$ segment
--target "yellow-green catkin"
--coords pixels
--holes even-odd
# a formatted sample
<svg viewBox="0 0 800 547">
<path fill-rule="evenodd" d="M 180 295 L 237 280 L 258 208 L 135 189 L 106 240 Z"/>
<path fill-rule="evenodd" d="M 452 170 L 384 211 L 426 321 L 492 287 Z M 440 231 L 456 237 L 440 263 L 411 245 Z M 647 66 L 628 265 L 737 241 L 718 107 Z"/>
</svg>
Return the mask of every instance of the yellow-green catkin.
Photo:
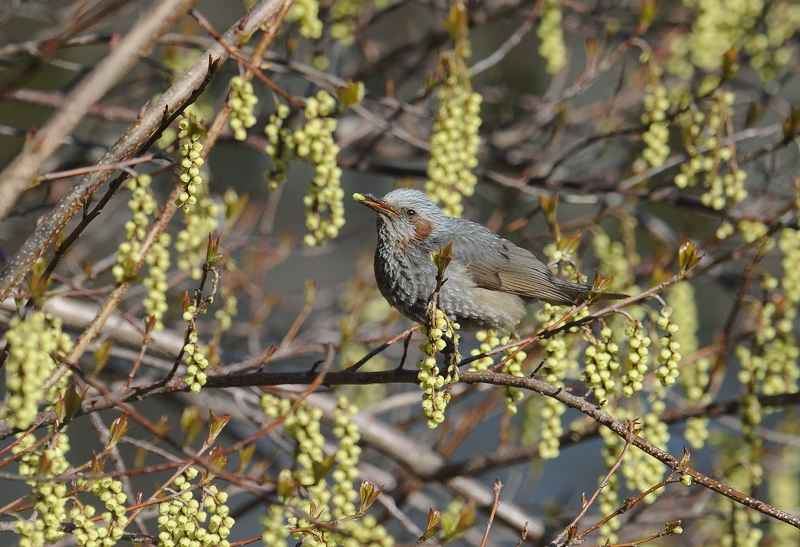
<svg viewBox="0 0 800 547">
<path fill-rule="evenodd" d="M 179 151 L 180 155 L 179 176 L 184 188 L 178 197 L 178 205 L 190 209 L 197 204 L 197 196 L 205 185 L 205 181 L 202 171 L 205 161 L 203 157 L 203 145 L 202 141 L 204 134 L 203 122 L 194 112 L 186 112 L 179 117 L 178 126 Z"/>
<path fill-rule="evenodd" d="M 501 372 L 517 377 L 524 377 L 522 366 L 527 358 L 527 353 L 517 346 L 514 346 L 504 351 L 503 359 L 500 368 Z M 524 398 L 524 392 L 520 389 L 510 386 L 505 387 L 506 410 L 508 414 L 513 415 L 518 412 L 517 404 Z"/>
<path fill-rule="evenodd" d="M 567 341 L 568 333 L 560 333 L 546 339 L 543 344 L 544 360 L 541 370 L 543 377 L 549 384 L 564 388 L 567 375 L 578 368 L 577 360 L 571 352 Z M 545 397 L 540 408 L 540 415 L 541 429 L 539 443 L 539 454 L 542 459 L 552 459 L 557 458 L 560 452 L 560 438 L 563 432 L 562 417 L 566 410 L 566 406 L 557 400 L 549 397 Z M 537 314 L 537 319 L 542 329 L 562 318 L 568 308 L 563 306 L 557 306 L 547 303 Z"/>
<path fill-rule="evenodd" d="M 344 194 L 341 185 L 342 172 L 336 163 L 339 150 L 334 135 L 338 121 L 333 116 L 336 109 L 336 101 L 328 92 L 320 91 L 313 97 L 307 99 L 304 113 L 306 121 L 305 125 L 293 133 L 294 152 L 298 158 L 306 160 L 312 164 L 315 172 L 308 193 L 303 199 L 306 210 L 306 227 L 308 231 L 304 239 L 306 246 L 314 246 L 336 237 L 345 222 L 343 199 Z"/>
<path fill-rule="evenodd" d="M 267 510 L 267 512 L 262 520 L 263 531 L 262 536 L 262 541 L 266 547 L 286 547 L 289 534 L 289 530 L 286 524 L 286 508 L 279 504 L 273 504 Z"/>
<path fill-rule="evenodd" d="M 634 249 L 627 249 L 623 241 L 612 239 L 606 231 L 597 226 L 592 239 L 592 247 L 599 263 L 599 273 L 608 279 L 608 290 L 630 292 L 634 284 L 635 267 L 639 259 Z M 624 219 L 622 223 L 624 229 L 635 229 L 635 219 Z"/>
<path fill-rule="evenodd" d="M 323 24 L 319 17 L 319 0 L 295 0 L 287 15 L 288 22 L 299 22 L 300 34 L 309 39 L 317 39 L 322 36 L 323 28 Z"/>
<path fill-rule="evenodd" d="M 199 280 L 202 276 L 202 265 L 205 260 L 207 252 L 208 236 L 218 228 L 220 214 L 222 210 L 221 206 L 208 195 L 207 190 L 198 196 L 197 204 L 184 214 L 184 227 L 178 234 L 176 239 L 175 248 L 178 253 L 177 265 L 179 269 L 189 273 L 192 279 Z"/>
<path fill-rule="evenodd" d="M 195 393 L 200 391 L 207 381 L 206 369 L 209 367 L 208 350 L 205 346 L 198 344 L 198 333 L 193 329 L 186 344 L 183 346 L 183 354 L 182 361 L 186 369 L 184 377 L 184 381 L 191 391 Z"/>
<path fill-rule="evenodd" d="M 502 335 L 493 329 L 477 331 L 476 338 L 480 346 L 471 350 L 471 355 L 476 356 L 490 351 L 500 346 L 505 346 L 513 341 L 513 337 L 507 333 Z M 511 346 L 503 352 L 500 362 L 499 371 L 503 373 L 518 377 L 524 376 L 522 366 L 527 358 L 527 353 L 519 347 Z M 507 386 L 505 389 L 506 409 L 509 414 L 514 415 L 518 410 L 517 405 L 524 397 L 523 391 L 515 387 Z M 487 355 L 470 363 L 470 370 L 477 371 L 487 370 L 494 362 L 493 357 Z M 457 379 L 457 367 L 453 366 L 454 373 Z"/>
<path fill-rule="evenodd" d="M 584 369 L 584 380 L 592 389 L 598 404 L 605 405 L 610 397 L 616 392 L 617 383 L 614 377 L 621 366 L 618 359 L 619 347 L 612 337 L 614 332 L 608 325 L 602 325 L 598 336 L 592 338 L 584 353 L 585 362 Z"/>
<path fill-rule="evenodd" d="M 252 83 L 241 76 L 236 76 L 231 79 L 228 103 L 230 109 L 229 124 L 235 139 L 243 142 L 247 137 L 247 129 L 256 124 L 255 107 L 258 101 Z"/>
<path fill-rule="evenodd" d="M 699 324 L 695 291 L 692 285 L 686 280 L 671 287 L 667 293 L 667 303 L 674 310 L 672 319 L 679 329 L 672 337 L 680 346 L 683 358 L 680 364 L 680 380 L 688 401 L 694 404 L 703 404 L 709 402 L 710 398 L 706 391 L 710 378 L 711 360 L 706 357 L 700 357 L 695 355 L 699 348 L 698 337 Z M 703 447 L 708 436 L 708 419 L 701 417 L 696 417 L 687 420 L 684 436 L 688 444 L 695 449 L 699 449 Z"/>
<path fill-rule="evenodd" d="M 782 263 L 783 274 L 781 278 L 781 284 L 785 297 L 789 303 L 795 310 L 800 302 L 800 270 L 797 266 L 800 262 L 800 230 L 792 228 L 785 228 L 780 232 L 779 243 L 779 248 L 782 254 L 781 265 Z"/>
<path fill-rule="evenodd" d="M 332 514 L 334 518 L 341 519 L 356 513 L 356 502 L 359 496 L 354 487 L 354 482 L 358 476 L 358 471 L 357 467 L 361 451 L 358 445 L 360 438 L 359 430 L 352 420 L 352 416 L 357 413 L 357 408 L 344 397 L 338 397 L 334 420 L 333 432 L 339 443 L 335 456 L 336 461 L 339 468 L 332 474 L 333 481 Z"/>
<path fill-rule="evenodd" d="M 477 348 L 473 348 L 470 352 L 471 356 L 475 357 L 482 354 L 487 353 L 499 346 L 508 343 L 510 337 L 501 335 L 495 329 L 484 329 L 476 331 L 475 337 L 479 345 Z M 488 370 L 491 365 L 495 363 L 492 356 L 488 355 L 471 362 L 468 368 L 473 371 L 483 371 Z"/>
<path fill-rule="evenodd" d="M 432 303 L 429 307 L 427 322 L 423 329 L 427 340 L 419 347 L 423 354 L 418 366 L 419 370 L 417 378 L 423 392 L 422 399 L 422 408 L 428 420 L 428 426 L 433 429 L 443 422 L 445 418 L 445 410 L 451 398 L 448 386 L 459 381 L 458 361 L 460 361 L 459 346 L 458 324 L 450 320 L 443 311 Z M 448 361 L 446 371 L 442 374 L 437 363 L 437 356 L 447 347 L 448 339 L 453 346 L 453 353 L 442 354 Z"/>
<path fill-rule="evenodd" d="M 643 491 L 657 483 L 663 478 L 664 467 L 661 462 L 636 447 L 631 446 L 626 453 L 622 469 L 622 474 L 626 480 L 626 486 L 633 491 Z M 647 398 L 649 407 L 644 412 L 634 413 L 628 411 L 626 415 L 631 418 L 638 414 L 641 420 L 641 428 L 638 434 L 644 438 L 654 446 L 666 451 L 669 438 L 668 426 L 660 419 L 665 409 L 664 397 L 666 393 L 666 389 L 657 385 Z M 645 503 L 652 503 L 663 490 L 657 490 L 644 498 Z"/>
<path fill-rule="evenodd" d="M 741 39 L 749 34 L 761 15 L 764 4 L 763 0 L 683 0 L 684 4 L 697 10 L 693 25 L 686 42 L 682 47 L 689 56 L 694 65 L 707 71 L 713 71 L 722 67 L 725 53 L 736 45 Z"/>
<path fill-rule="evenodd" d="M 628 341 L 628 351 L 624 365 L 624 374 L 622 380 L 622 391 L 625 396 L 630 397 L 643 389 L 646 375 L 649 367 L 651 339 L 648 335 L 644 326 L 638 320 L 626 327 L 625 334 Z"/>
<path fill-rule="evenodd" d="M 291 402 L 268 394 L 261 397 L 261 405 L 266 415 L 272 418 L 285 417 L 284 426 L 286 433 L 297 442 L 294 471 L 283 470 L 279 475 L 277 491 L 284 506 L 272 505 L 265 517 L 262 539 L 268 547 L 285 547 L 290 526 L 304 531 L 294 534 L 295 539 L 302 539 L 303 545 L 356 547 L 364 545 L 375 547 L 391 547 L 395 541 L 373 516 L 361 514 L 354 482 L 358 477 L 358 466 L 361 450 L 358 445 L 360 433 L 352 418 L 358 409 L 344 397 L 338 397 L 333 419 L 333 434 L 339 443 L 331 459 L 333 466 L 328 474 L 331 484 L 318 470 L 326 466 L 325 439 L 321 432 L 322 411 L 303 403 L 293 410 Z M 316 527 L 315 522 L 330 523 L 343 533 L 339 533 L 326 527 Z"/>
<path fill-rule="evenodd" d="M 302 404 L 292 411 L 292 405 L 290 401 L 266 394 L 261 397 L 261 406 L 267 416 L 271 418 L 285 417 L 284 428 L 287 434 L 296 441 L 295 464 L 293 471 L 280 474 L 279 485 L 288 483 L 304 488 L 306 496 L 301 498 L 295 491 L 296 487 L 292 486 L 283 497 L 287 510 L 284 514 L 289 527 L 297 528 L 312 527 L 311 519 L 324 522 L 331 519 L 330 503 L 332 495 L 323 476 L 319 478 L 314 470 L 324 466 L 325 454 L 325 439 L 321 432 L 322 411 L 317 408 Z M 328 545 L 325 540 L 315 545 Z M 273 515 L 272 520 L 277 521 L 277 517 Z M 313 540 L 313 536 L 309 535 L 308 539 Z M 325 535 L 320 532 L 320 539 Z M 297 533 L 297 540 L 302 537 Z"/>
<path fill-rule="evenodd" d="M 797 333 L 794 327 L 800 305 L 800 271 L 797 267 L 800 262 L 800 229 L 784 228 L 780 233 L 778 245 L 782 255 L 781 263 L 783 272 L 780 283 L 784 298 L 775 322 L 776 338 L 767 350 L 768 356 L 768 376 L 764 386 L 764 392 L 768 394 L 787 393 L 796 393 L 800 387 L 800 348 L 798 344 Z"/>
<path fill-rule="evenodd" d="M 350 45 L 353 43 L 359 18 L 369 6 L 373 2 L 369 0 L 336 0 L 331 7 L 331 11 L 330 16 L 331 20 L 330 33 L 332 37 L 345 45 Z M 375 4 L 385 5 L 386 1 L 378 0 Z"/>
<path fill-rule="evenodd" d="M 294 145 L 291 131 L 285 127 L 285 123 L 290 113 L 289 107 L 284 104 L 278 104 L 274 113 L 270 115 L 268 122 L 264 129 L 267 142 L 265 149 L 266 154 L 271 158 L 273 165 L 267 176 L 268 190 L 276 190 L 287 179 L 290 160 L 293 152 Z"/>
<path fill-rule="evenodd" d="M 178 254 L 177 265 L 180 270 L 190 273 L 192 279 L 199 280 L 202 275 L 202 265 L 206 256 L 208 235 L 216 229 L 223 211 L 221 206 L 211 198 L 206 175 L 203 171 L 204 164 L 202 139 L 204 132 L 202 121 L 197 116 L 191 115 L 182 118 L 179 124 L 179 134 L 181 155 L 180 178 L 184 185 L 184 189 L 178 197 L 178 203 L 183 211 L 184 227 L 178 234 L 175 245 Z"/>
<path fill-rule="evenodd" d="M 777 78 L 785 68 L 789 66 L 793 57 L 797 53 L 796 48 L 791 43 L 791 39 L 800 29 L 800 4 L 792 0 L 768 2 L 763 32 L 750 32 L 744 38 L 744 49 L 750 57 L 751 66 L 758 72 L 762 80 L 768 81 Z"/>
<path fill-rule="evenodd" d="M 158 547 L 181 547 L 185 545 L 224 547 L 230 547 L 228 538 L 235 522 L 227 505 L 228 494 L 218 489 L 215 485 L 207 485 L 203 480 L 196 485 L 191 483 L 200 475 L 196 468 L 190 467 L 173 481 L 171 487 L 176 496 L 160 504 L 158 520 Z M 199 492 L 201 496 L 195 496 L 195 492 Z"/>
<path fill-rule="evenodd" d="M 64 374 L 60 380 L 51 386 L 47 386 L 56 376 L 59 365 L 53 356 L 66 356 L 72 348 L 72 341 L 68 335 L 61 330 L 61 321 L 40 311 L 30 312 L 25 318 L 14 317 L 9 323 L 9 327 L 5 334 L 5 344 L 9 352 L 5 366 L 6 378 L 6 399 L 0 413 L 10 426 L 22 429 L 29 427 L 35 421 L 39 403 L 44 402 L 52 404 L 59 396 L 65 385 L 68 375 Z"/>
<path fill-rule="evenodd" d="M 797 392 L 800 375 L 798 360 L 800 353 L 793 327 L 797 312 L 796 305 L 787 300 L 771 300 L 762 304 L 758 313 L 757 328 L 752 348 L 742 345 L 737 348 L 737 353 L 743 365 L 739 375 L 740 383 L 748 385 L 752 383 L 753 389 L 769 395 Z M 777 281 L 770 277 L 765 282 L 766 287 L 777 287 Z"/>
<path fill-rule="evenodd" d="M 763 419 L 763 412 L 758 396 L 769 384 L 771 358 L 770 349 L 778 337 L 778 332 L 775 326 L 777 309 L 774 302 L 768 301 L 756 308 L 757 326 L 750 348 L 743 344 L 737 346 L 736 353 L 740 363 L 738 378 L 743 390 L 743 396 L 739 414 L 741 422 L 741 433 L 735 450 L 724 452 L 731 456 L 724 463 L 731 470 L 727 478 L 729 485 L 751 495 L 763 480 L 763 442 L 758 430 Z M 721 501 L 722 513 L 729 516 L 730 521 L 725 527 L 725 532 L 721 539 L 721 546 L 733 546 L 756 547 L 760 543 L 763 533 L 759 526 L 761 519 L 757 512 L 747 510 L 737 504 Z M 777 283 L 768 279 L 765 284 L 768 290 L 774 289 Z"/>
<path fill-rule="evenodd" d="M 763 417 L 760 403 L 755 392 L 755 382 L 751 382 L 747 387 L 740 413 L 742 432 L 735 447 L 724 453 L 730 455 L 722 462 L 728 464 L 725 468 L 731 470 L 726 479 L 726 484 L 751 495 L 763 480 L 762 453 L 762 442 L 757 430 Z M 724 547 L 757 547 L 760 543 L 764 532 L 760 529 L 761 514 L 723 498 L 720 502 L 720 511 L 730 520 L 723 527 L 724 531 L 720 539 L 720 545 Z M 741 362 L 742 369 L 750 369 L 753 364 L 745 359 Z"/>
<path fill-rule="evenodd" d="M 218 332 L 226 332 L 232 325 L 233 319 L 236 315 L 238 310 L 238 299 L 231 289 L 223 288 L 222 293 L 224 303 L 222 307 L 215 312 L 215 318 L 218 323 Z"/>
<path fill-rule="evenodd" d="M 640 120 L 648 127 L 641 137 L 645 146 L 640 155 L 634 162 L 633 169 L 634 173 L 642 173 L 650 168 L 662 166 L 670 154 L 669 137 L 669 125 L 667 116 L 670 105 L 667 90 L 661 79 L 662 69 L 652 60 L 649 64 L 649 80 L 645 88 L 644 103 L 644 112 Z M 642 53 L 642 62 L 648 61 L 651 53 Z"/>
<path fill-rule="evenodd" d="M 141 247 L 146 237 L 151 220 L 157 209 L 157 202 L 150 187 L 152 179 L 148 174 L 141 174 L 127 180 L 125 186 L 131 191 L 131 196 L 128 202 L 128 206 L 132 214 L 132 218 L 125 223 L 125 241 L 119 245 L 115 265 L 112 269 L 112 274 L 117 282 L 121 282 L 132 277 L 137 263 L 141 260 Z"/>
<path fill-rule="evenodd" d="M 137 264 L 142 258 L 141 248 L 146 238 L 148 229 L 156 214 L 157 203 L 151 187 L 151 175 L 141 174 L 126 180 L 126 187 L 132 192 L 128 205 L 133 217 L 125 223 L 126 240 L 119 245 L 116 263 L 112 270 L 115 280 L 119 283 L 132 278 Z M 170 264 L 169 245 L 172 237 L 163 231 L 152 245 L 144 258 L 148 271 L 142 282 L 147 291 L 143 304 L 147 314 L 155 319 L 154 330 L 163 329 L 163 317 L 167 310 L 167 291 L 168 287 L 167 276 Z"/>
<path fill-rule="evenodd" d="M 336 536 L 337 545 L 345 547 L 358 547 L 364 545 L 375 547 L 392 547 L 394 540 L 372 515 L 366 515 L 360 519 L 353 519 L 359 512 L 358 504 L 359 494 L 355 489 L 354 482 L 358 477 L 358 466 L 361 450 L 358 444 L 361 434 L 352 419 L 359 409 L 344 397 L 339 397 L 334 415 L 333 435 L 338 439 L 338 447 L 335 454 L 336 468 L 331 474 L 333 482 L 331 502 L 333 519 L 337 519 L 344 533 Z"/>
<path fill-rule="evenodd" d="M 694 186 L 701 180 L 705 190 L 701 197 L 702 203 L 708 207 L 718 210 L 737 205 L 747 197 L 745 182 L 748 174 L 736 164 L 736 149 L 733 143 L 723 144 L 728 135 L 728 122 L 732 114 L 732 107 L 735 100 L 734 93 L 720 89 L 712 95 L 708 109 L 704 111 L 690 104 L 678 118 L 678 122 L 682 128 L 683 142 L 688 158 L 681 166 L 679 174 L 675 175 L 674 184 L 681 189 Z"/>
<path fill-rule="evenodd" d="M 359 19 L 364 13 L 372 7 L 379 10 L 385 8 L 390 4 L 390 0 L 336 0 L 332 3 L 330 17 L 331 22 L 330 29 L 330 35 L 335 39 L 345 45 L 351 45 L 354 41 Z"/>
<path fill-rule="evenodd" d="M 658 341 L 656 362 L 657 366 L 656 371 L 656 375 L 660 382 L 664 386 L 669 386 L 675 383 L 679 376 L 679 363 L 682 356 L 680 352 L 681 347 L 675 336 L 679 331 L 679 327 L 672 319 L 673 311 L 672 307 L 665 305 L 660 310 L 656 317 L 654 318 L 654 322 L 661 334 Z"/>
<path fill-rule="evenodd" d="M 567 51 L 565 46 L 562 25 L 562 13 L 561 0 L 544 0 L 537 33 L 539 40 L 539 54 L 545 59 L 547 72 L 551 74 L 559 73 L 567 65 Z"/>
<path fill-rule="evenodd" d="M 88 491 L 95 495 L 103 504 L 105 510 L 100 516 L 102 524 L 97 523 L 95 506 L 77 503 L 69 511 L 69 520 L 76 527 L 73 533 L 77 545 L 88 547 L 110 547 L 117 544 L 123 535 L 128 521 L 126 513 L 127 496 L 123 490 L 121 482 L 110 477 L 104 477 L 99 479 L 79 480 L 76 485 L 79 489 Z"/>
<path fill-rule="evenodd" d="M 477 156 L 480 143 L 479 130 L 481 123 L 480 111 L 482 99 L 481 95 L 472 90 L 467 69 L 462 59 L 455 52 L 445 57 L 447 74 L 437 93 L 439 104 L 431 137 L 430 157 L 427 170 L 428 179 L 425 188 L 431 199 L 440 204 L 447 215 L 455 217 L 461 216 L 463 211 L 462 198 L 473 195 L 477 181 L 474 171 L 478 164 Z"/>
<path fill-rule="evenodd" d="M 163 328 L 163 318 L 168 308 L 167 297 L 168 283 L 167 276 L 170 264 L 170 256 L 169 247 L 171 240 L 171 235 L 163 231 L 153 244 L 145 257 L 145 262 L 148 266 L 148 271 L 142 283 L 148 291 L 144 299 L 143 304 L 147 314 L 155 319 L 153 330 L 159 330 Z"/>
<path fill-rule="evenodd" d="M 768 226 L 762 222 L 756 220 L 742 219 L 737 223 L 737 227 L 744 241 L 748 243 L 752 243 L 765 236 L 768 234 L 769 230 Z M 768 239 L 765 243 L 765 250 L 770 250 L 773 246 L 773 241 Z"/>
<path fill-rule="evenodd" d="M 17 435 L 18 442 L 12 449 L 12 453 L 19 456 L 19 474 L 27 478 L 26 482 L 32 489 L 34 516 L 29 520 L 19 520 L 16 530 L 20 537 L 19 545 L 23 547 L 40 547 L 54 543 L 62 538 L 65 534 L 63 525 L 67 516 L 66 505 L 68 498 L 67 485 L 63 482 L 51 480 L 69 469 L 69 464 L 65 457 L 69 447 L 69 440 L 66 434 L 61 432 L 53 432 L 51 437 L 34 449 L 37 439 L 32 433 L 21 433 Z"/>
</svg>

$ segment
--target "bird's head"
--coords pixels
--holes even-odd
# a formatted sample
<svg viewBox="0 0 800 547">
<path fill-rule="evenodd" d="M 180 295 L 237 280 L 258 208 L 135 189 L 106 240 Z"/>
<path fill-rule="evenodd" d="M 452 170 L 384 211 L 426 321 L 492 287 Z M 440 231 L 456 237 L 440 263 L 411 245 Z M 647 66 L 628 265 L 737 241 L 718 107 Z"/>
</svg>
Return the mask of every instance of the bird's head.
<svg viewBox="0 0 800 547">
<path fill-rule="evenodd" d="M 353 195 L 354 199 L 377 213 L 379 231 L 383 237 L 387 237 L 394 243 L 405 245 L 411 244 L 424 245 L 430 237 L 448 218 L 423 192 L 411 189 L 397 189 L 388 193 L 382 198 L 357 193 Z"/>
</svg>

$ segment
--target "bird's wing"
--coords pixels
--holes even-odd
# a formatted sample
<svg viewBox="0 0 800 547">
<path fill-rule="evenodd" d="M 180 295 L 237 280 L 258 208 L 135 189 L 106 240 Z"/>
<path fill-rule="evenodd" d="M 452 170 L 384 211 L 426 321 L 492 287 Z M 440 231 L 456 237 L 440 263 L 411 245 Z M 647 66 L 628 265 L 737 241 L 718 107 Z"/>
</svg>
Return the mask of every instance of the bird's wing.
<svg viewBox="0 0 800 547">
<path fill-rule="evenodd" d="M 470 223 L 465 230 L 457 232 L 452 236 L 454 259 L 462 263 L 478 287 L 514 294 L 526 298 L 533 298 L 555 303 L 564 304 L 575 303 L 586 291 L 586 287 L 555 277 L 543 262 L 530 252 L 476 224 Z"/>
</svg>

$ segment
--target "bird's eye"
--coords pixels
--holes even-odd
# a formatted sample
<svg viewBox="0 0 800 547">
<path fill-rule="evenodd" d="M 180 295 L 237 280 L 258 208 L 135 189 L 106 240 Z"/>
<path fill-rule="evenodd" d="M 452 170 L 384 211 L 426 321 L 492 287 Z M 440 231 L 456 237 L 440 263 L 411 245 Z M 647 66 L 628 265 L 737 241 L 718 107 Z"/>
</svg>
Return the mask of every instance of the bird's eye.
<svg viewBox="0 0 800 547">
<path fill-rule="evenodd" d="M 407 214 L 409 217 L 413 217 L 417 214 L 415 210 L 410 208 L 408 209 L 407 210 Z"/>
</svg>

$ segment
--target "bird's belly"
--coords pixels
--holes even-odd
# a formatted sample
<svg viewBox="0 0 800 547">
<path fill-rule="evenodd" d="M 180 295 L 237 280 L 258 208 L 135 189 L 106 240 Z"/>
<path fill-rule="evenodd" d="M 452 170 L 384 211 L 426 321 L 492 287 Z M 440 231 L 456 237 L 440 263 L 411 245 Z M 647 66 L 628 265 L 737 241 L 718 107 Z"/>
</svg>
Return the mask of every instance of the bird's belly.
<svg viewBox="0 0 800 547">
<path fill-rule="evenodd" d="M 448 316 L 459 323 L 462 329 L 471 330 L 488 328 L 509 331 L 513 330 L 525 314 L 524 302 L 518 296 L 484 289 L 473 286 L 459 286 L 455 284 L 448 288 L 446 283 L 440 297 L 440 306 Z"/>
</svg>

